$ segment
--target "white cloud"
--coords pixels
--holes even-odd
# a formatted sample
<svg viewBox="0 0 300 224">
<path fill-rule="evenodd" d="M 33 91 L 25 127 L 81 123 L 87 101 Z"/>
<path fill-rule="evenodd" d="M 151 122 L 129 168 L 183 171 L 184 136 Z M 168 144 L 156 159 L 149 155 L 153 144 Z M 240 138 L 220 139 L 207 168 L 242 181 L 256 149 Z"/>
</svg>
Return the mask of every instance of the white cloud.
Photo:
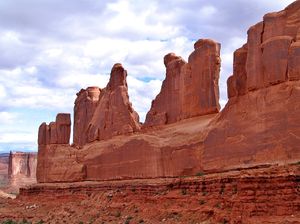
<svg viewBox="0 0 300 224">
<path fill-rule="evenodd" d="M 217 13 L 217 9 L 213 6 L 212 5 L 209 5 L 202 7 L 199 13 L 204 17 L 207 18 L 211 18 L 211 16 L 215 15 Z"/>
<path fill-rule="evenodd" d="M 73 73 L 70 73 L 58 78 L 57 82 L 60 86 L 65 87 L 75 87 L 79 86 L 82 88 L 86 88 L 90 86 L 97 86 L 101 88 L 104 88 L 108 82 L 109 78 L 109 75 L 105 75 L 97 74 L 94 75 L 90 74 L 77 74 L 75 70 Z"/>
<path fill-rule="evenodd" d="M 5 99 L 4 98 L 6 97 L 6 90 L 4 86 L 0 84 L 0 97 L 1 101 Z"/>
<path fill-rule="evenodd" d="M 170 24 L 163 23 L 158 20 L 149 24 L 148 18 L 153 16 L 156 12 L 157 5 L 153 3 L 156 1 L 148 2 L 146 7 L 145 3 L 141 5 L 137 4 L 136 6 L 136 1 L 119 0 L 119 1 L 112 3 L 107 4 L 107 14 L 113 14 L 114 16 L 109 17 L 106 22 L 105 25 L 106 30 L 110 33 L 122 35 L 126 35 L 130 34 L 131 37 L 137 36 L 138 37 L 162 39 L 173 37 L 179 34 L 179 28 Z"/>
<path fill-rule="evenodd" d="M 22 133 L 4 133 L 0 134 L 0 143 L 32 143 L 36 141 L 36 137 L 35 133 L 24 133 L 20 132 Z"/>
<path fill-rule="evenodd" d="M 16 113 L 12 113 L 4 111 L 3 111 L 1 112 L 0 113 L 0 125 L 9 124 L 13 124 L 16 119 L 17 119 L 18 115 Z"/>
<path fill-rule="evenodd" d="M 140 117 L 140 121 L 142 122 L 145 120 L 145 116 L 147 112 L 150 108 L 151 104 L 152 101 L 159 92 L 161 88 L 161 83 L 163 83 L 159 80 L 152 80 L 148 82 L 144 82 L 136 79 L 137 78 L 131 77 L 130 76 L 127 78 L 128 82 L 128 90 L 130 98 L 131 103 L 132 102 L 134 109 L 138 112 Z"/>
</svg>

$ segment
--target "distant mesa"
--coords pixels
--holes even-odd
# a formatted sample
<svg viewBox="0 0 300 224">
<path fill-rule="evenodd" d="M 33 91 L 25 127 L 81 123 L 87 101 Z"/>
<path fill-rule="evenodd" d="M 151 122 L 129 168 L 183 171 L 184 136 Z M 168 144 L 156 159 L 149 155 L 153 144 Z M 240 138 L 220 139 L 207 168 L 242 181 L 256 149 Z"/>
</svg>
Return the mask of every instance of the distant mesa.
<svg viewBox="0 0 300 224">
<path fill-rule="evenodd" d="M 10 193 L 13 192 L 15 193 L 19 191 L 19 188 L 27 185 L 36 183 L 36 177 L 37 157 L 37 153 L 33 152 L 11 152 L 6 154 L 0 154 L 0 188 L 5 191 Z"/>
</svg>

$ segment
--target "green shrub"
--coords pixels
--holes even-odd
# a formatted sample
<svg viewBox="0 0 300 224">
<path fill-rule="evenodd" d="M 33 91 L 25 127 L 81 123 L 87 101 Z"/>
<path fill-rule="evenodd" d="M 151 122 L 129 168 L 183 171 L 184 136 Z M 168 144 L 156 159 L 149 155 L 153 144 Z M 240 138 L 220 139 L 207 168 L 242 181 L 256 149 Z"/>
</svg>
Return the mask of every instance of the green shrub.
<svg viewBox="0 0 300 224">
<path fill-rule="evenodd" d="M 237 191 L 237 186 L 236 185 L 234 186 L 232 192 L 233 190 L 233 194 L 236 194 L 238 190 Z"/>
<path fill-rule="evenodd" d="M 221 209 L 222 207 L 221 203 L 218 203 L 214 206 L 217 208 Z"/>
<path fill-rule="evenodd" d="M 41 220 L 36 223 L 37 224 L 42 224 L 46 223 L 42 220 Z M 82 224 L 83 224 L 83 223 L 82 222 Z"/>
<path fill-rule="evenodd" d="M 16 224 L 18 223 L 14 221 L 9 219 L 10 220 L 3 221 L 2 224 Z"/>
<path fill-rule="evenodd" d="M 225 191 L 225 184 L 222 184 L 221 187 L 219 194 L 223 195 Z"/>
<path fill-rule="evenodd" d="M 230 222 L 228 220 L 224 218 L 222 222 L 222 224 L 228 224 Z"/>
<path fill-rule="evenodd" d="M 200 200 L 199 203 L 201 205 L 205 204 L 206 203 L 205 200 Z"/>
<path fill-rule="evenodd" d="M 128 216 L 125 221 L 124 224 L 129 224 L 131 219 L 133 219 L 133 217 L 129 216 Z"/>
<path fill-rule="evenodd" d="M 119 218 L 120 216 L 121 218 L 121 212 L 119 211 L 117 211 L 115 215 L 115 217 Z"/>
<path fill-rule="evenodd" d="M 31 222 L 30 222 L 25 219 L 24 219 L 19 223 L 22 224 L 31 224 Z"/>
<path fill-rule="evenodd" d="M 196 176 L 204 176 L 206 174 L 204 172 L 200 171 L 197 173 L 196 172 Z"/>
</svg>

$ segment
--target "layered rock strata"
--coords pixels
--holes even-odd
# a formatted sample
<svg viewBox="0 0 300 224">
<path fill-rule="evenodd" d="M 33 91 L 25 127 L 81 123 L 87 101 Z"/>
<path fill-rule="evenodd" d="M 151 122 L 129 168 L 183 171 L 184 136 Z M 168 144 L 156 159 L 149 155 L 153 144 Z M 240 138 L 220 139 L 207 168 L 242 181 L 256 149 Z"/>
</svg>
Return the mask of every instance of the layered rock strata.
<svg viewBox="0 0 300 224">
<path fill-rule="evenodd" d="M 154 126 L 168 124 L 176 122 L 180 120 L 197 116 L 218 112 L 220 108 L 219 101 L 219 88 L 218 84 L 220 68 L 220 44 L 208 39 L 199 39 L 194 45 L 194 52 L 189 56 L 188 63 L 184 61 L 181 57 L 177 56 L 173 53 L 167 54 L 164 58 L 164 63 L 166 67 L 166 77 L 164 81 L 160 92 L 152 103 L 150 111 L 147 114 L 144 127 Z"/>
<path fill-rule="evenodd" d="M 198 177 L 173 178 L 113 181 L 64 183 L 57 184 L 53 183 L 39 184 L 32 187 L 21 189 L 18 199 L 7 203 L 6 207 L 0 207 L 0 219 L 8 216 L 15 219 L 32 217 L 30 221 L 38 221 L 42 218 L 45 222 L 54 223 L 65 221 L 74 223 L 80 220 L 88 223 L 92 218 L 95 223 L 110 222 L 119 223 L 124 221 L 124 217 L 133 217 L 129 222 L 137 223 L 143 219 L 145 223 L 189 223 L 193 222 L 214 223 L 298 223 L 300 217 L 299 206 L 300 202 L 299 191 L 299 178 L 300 166 L 294 165 L 257 167 L 252 169 L 238 170 L 223 173 L 211 174 L 200 173 Z M 33 217 L 30 209 L 24 210 L 24 203 L 29 201 L 37 206 Z M 99 210 L 102 211 L 99 217 Z"/>
</svg>

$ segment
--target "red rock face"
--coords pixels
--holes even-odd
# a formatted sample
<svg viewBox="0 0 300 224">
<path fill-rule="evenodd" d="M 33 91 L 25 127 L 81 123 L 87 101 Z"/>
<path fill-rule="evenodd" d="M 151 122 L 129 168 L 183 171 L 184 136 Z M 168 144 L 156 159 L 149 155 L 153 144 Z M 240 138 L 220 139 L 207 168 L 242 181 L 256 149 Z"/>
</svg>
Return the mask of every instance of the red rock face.
<svg viewBox="0 0 300 224">
<path fill-rule="evenodd" d="M 85 90 L 83 89 L 78 93 L 77 94 L 77 99 L 75 100 L 74 113 L 74 119 L 73 138 L 73 142 L 75 145 L 82 146 L 86 143 L 87 143 L 87 130 L 91 121 L 95 111 L 99 103 L 101 95 L 101 89 L 97 87 L 89 87 Z"/>
<path fill-rule="evenodd" d="M 263 27 L 263 22 L 261 22 L 251 27 L 248 31 L 248 39 L 247 43 L 248 47 L 247 58 L 245 68 L 241 68 L 242 70 L 246 69 L 247 81 L 247 86 L 250 91 L 253 90 L 260 88 L 264 86 L 264 79 L 262 61 L 261 43 L 262 39 Z M 251 74 L 252 75 L 247 75 L 247 74 Z"/>
<path fill-rule="evenodd" d="M 10 153 L 9 157 L 8 172 L 9 184 L 7 187 L 12 191 L 18 191 L 19 188 L 24 186 L 30 184 L 36 183 L 36 177 L 37 159 L 37 155 L 36 153 L 16 152 L 12 152 L 14 153 Z"/>
<path fill-rule="evenodd" d="M 289 161 L 300 160 L 300 141 L 298 136 L 300 136 L 300 118 L 299 114 L 300 102 L 300 81 L 294 82 L 287 82 L 250 92 L 245 95 L 231 98 L 222 111 L 217 117 L 214 123 L 211 124 L 211 128 L 204 142 L 204 147 L 202 163 L 205 164 L 204 169 L 208 171 L 229 169 L 239 167 L 245 167 L 256 164 L 273 163 L 285 163 Z"/>
<path fill-rule="evenodd" d="M 201 39 L 194 44 L 195 50 L 189 57 L 188 64 L 181 58 L 172 53 L 169 54 L 164 57 L 164 63 L 166 67 L 166 78 L 163 82 L 161 91 L 152 103 L 151 108 L 146 117 L 144 127 L 146 127 L 173 123 L 183 119 L 206 114 L 218 112 L 220 108 L 219 103 L 219 92 L 218 83 L 220 67 L 220 44 L 217 43 L 211 40 Z"/>
<path fill-rule="evenodd" d="M 61 113 L 57 115 L 56 120 L 55 122 L 51 122 L 48 126 L 46 123 L 42 123 L 39 128 L 38 137 L 38 143 L 39 145 L 58 144 L 69 144 L 70 134 L 71 128 L 70 130 L 71 125 L 70 114 L 63 114 Z"/>
<path fill-rule="evenodd" d="M 251 27 L 248 31 L 248 39 L 247 44 L 242 49 L 238 49 L 235 53 L 234 74 L 235 78 L 230 78 L 229 82 L 230 86 L 229 97 L 237 96 L 233 92 L 237 91 L 239 95 L 243 95 L 245 91 L 238 91 L 241 82 L 244 89 L 245 84 L 250 92 L 251 91 L 266 87 L 290 80 L 299 80 L 299 48 L 300 6 L 300 1 L 295 1 L 295 2 L 282 11 L 265 15 L 263 21 Z"/>
<path fill-rule="evenodd" d="M 76 154 L 76 150 L 72 147 L 65 145 L 52 144 L 50 145 L 39 145 L 38 155 L 37 170 L 36 174 L 37 182 L 41 183 L 42 182 L 57 182 L 57 180 L 66 181 L 77 181 L 84 180 L 85 176 L 85 166 L 77 162 Z M 61 179 L 63 175 L 63 180 Z"/>
<path fill-rule="evenodd" d="M 266 79 L 266 84 L 267 86 L 275 84 L 286 81 L 287 79 L 288 58 L 289 48 L 291 44 L 292 38 L 293 37 L 285 36 L 280 36 L 278 37 L 274 37 L 268 40 L 262 44 L 262 48 L 263 52 L 262 56 L 263 64 L 264 75 Z"/>
<path fill-rule="evenodd" d="M 36 177 L 38 182 L 44 180 L 44 176 L 48 174 L 47 168 L 49 152 L 47 150 L 49 147 L 49 145 L 65 145 L 69 144 L 71 125 L 70 114 L 63 114 L 61 113 L 56 116 L 56 122 L 51 122 L 48 126 L 46 123 L 42 123 L 39 128 L 38 135 L 38 157 Z M 62 164 L 56 166 L 62 166 L 63 162 Z"/>
<path fill-rule="evenodd" d="M 147 114 L 145 122 L 143 127 L 160 125 L 169 123 L 173 123 L 181 119 L 182 115 L 182 110 L 184 90 L 183 91 L 184 86 L 182 82 L 184 77 L 183 78 L 182 68 L 187 64 L 182 58 L 177 56 L 173 53 L 169 53 L 164 58 L 164 63 L 166 67 L 166 77 L 162 85 L 160 93 L 157 96 L 152 102 L 151 109 Z"/>
<path fill-rule="evenodd" d="M 82 133 L 89 143 L 77 150 L 68 145 L 51 144 L 59 139 L 58 133 L 64 133 L 57 121 L 49 125 L 42 124 L 39 133 L 39 159 L 38 170 L 39 182 L 57 182 L 89 180 L 171 177 L 195 174 L 200 171 L 211 172 L 253 167 L 260 165 L 281 163 L 286 164 L 298 162 L 300 158 L 300 104 L 299 57 L 300 1 L 296 1 L 283 11 L 265 16 L 264 21 L 250 28 L 248 32 L 248 42 L 234 53 L 234 64 L 233 75 L 227 80 L 229 101 L 223 110 L 218 114 L 218 99 L 219 45 L 211 40 L 201 40 L 195 43 L 195 51 L 190 55 L 188 63 L 172 53 L 164 57 L 167 73 L 160 93 L 153 102 L 145 123 L 145 127 L 162 125 L 158 128 L 146 129 L 131 135 L 121 136 L 116 135 L 131 133 L 139 130 L 138 119 L 129 102 L 127 93 L 126 72 L 120 64 L 116 64 L 112 69 L 110 81 L 105 89 L 101 90 L 100 99 L 90 121 L 85 121 L 85 128 L 89 124 L 86 132 Z M 198 115 L 209 114 L 205 116 Z"/>
<path fill-rule="evenodd" d="M 90 223 L 92 218 L 94 223 L 124 223 L 124 217 L 131 215 L 130 223 L 175 223 L 179 224 L 196 223 L 245 223 L 249 224 L 272 223 L 299 223 L 300 216 L 299 207 L 300 200 L 299 193 L 299 166 L 295 165 L 268 166 L 244 169 L 214 174 L 201 174 L 205 176 L 195 176 L 191 177 L 143 179 L 110 181 L 66 183 L 55 184 L 49 183 L 35 185 L 30 188 L 22 188 L 16 200 L 1 201 L 0 212 L 0 221 L 6 221 L 8 216 L 14 220 L 25 219 L 33 223 L 37 223 L 42 219 L 47 223 L 76 223 L 80 220 L 85 223 Z M 34 204 L 38 208 L 34 210 L 34 217 L 32 209 L 24 209 L 24 204 Z M 98 210 L 102 211 L 100 216 Z"/>
<path fill-rule="evenodd" d="M 7 153 L 0 153 L 0 188 L 1 188 L 6 185 L 7 185 L 8 181 L 8 170 L 9 158 L 9 154 Z"/>
<path fill-rule="evenodd" d="M 116 135 L 132 133 L 140 130 L 139 115 L 133 110 L 132 105 L 129 100 L 127 82 L 126 83 L 127 72 L 122 66 L 121 64 L 115 64 L 112 69 L 110 78 L 109 82 L 104 90 L 100 100 L 96 108 L 93 116 L 89 124 L 87 132 L 87 141 L 90 142 L 98 140 L 108 139 Z"/>
<path fill-rule="evenodd" d="M 130 102 L 129 103 L 128 89 L 126 80 L 127 74 L 126 70 L 122 66 L 121 64 L 115 64 L 112 69 L 109 83 L 107 84 L 106 88 L 102 89 L 95 87 L 90 87 L 77 93 L 77 98 L 75 102 L 74 113 L 74 134 L 73 143 L 77 146 L 82 146 L 87 143 L 97 140 L 101 140 L 110 138 L 116 135 L 132 133 L 137 131 L 140 129 L 139 118 L 138 114 L 134 111 Z"/>
<path fill-rule="evenodd" d="M 264 15 L 264 21 L 250 28 L 248 32 L 248 43 L 235 52 L 234 65 L 234 74 L 227 80 L 229 101 L 208 134 L 204 142 L 204 148 L 203 161 L 206 165 L 207 170 L 220 170 L 231 167 L 246 166 L 264 161 L 275 162 L 286 161 L 300 156 L 300 144 L 299 140 L 300 122 L 299 110 L 300 106 L 299 75 L 299 67 L 300 63 L 298 34 L 300 27 L 300 1 L 296 1 L 281 12 Z M 243 87 L 247 86 L 248 91 L 239 91 L 241 82 Z"/>
<path fill-rule="evenodd" d="M 196 42 L 194 46 L 195 50 L 189 57 L 188 64 L 190 65 L 191 71 L 188 75 L 184 75 L 186 79 L 184 84 L 185 86 L 185 98 L 183 109 L 184 118 L 187 118 L 202 115 L 219 112 L 220 107 L 219 102 L 219 86 L 218 86 L 220 67 L 220 44 L 208 39 L 201 39 Z"/>
<path fill-rule="evenodd" d="M 288 77 L 290 81 L 300 80 L 300 62 L 299 64 L 300 58 L 300 41 L 298 41 L 293 43 L 292 43 L 289 50 L 288 67 Z"/>
</svg>

